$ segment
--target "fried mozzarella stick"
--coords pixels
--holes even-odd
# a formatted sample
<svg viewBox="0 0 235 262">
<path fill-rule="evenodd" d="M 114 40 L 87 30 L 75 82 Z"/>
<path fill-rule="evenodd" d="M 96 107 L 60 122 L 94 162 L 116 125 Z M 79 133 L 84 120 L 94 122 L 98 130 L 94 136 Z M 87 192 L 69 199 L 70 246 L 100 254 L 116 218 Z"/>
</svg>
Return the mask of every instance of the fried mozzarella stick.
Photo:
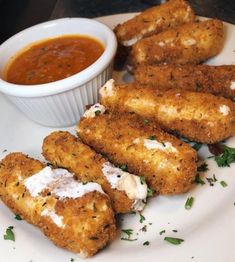
<svg viewBox="0 0 235 262">
<path fill-rule="evenodd" d="M 20 153 L 11 153 L 0 162 L 0 196 L 2 200 L 14 213 L 18 214 L 28 222 L 39 227 L 52 242 L 57 245 L 79 254 L 84 257 L 88 257 L 93 255 L 116 236 L 116 228 L 114 214 L 108 197 L 97 183 L 87 183 L 86 185 L 74 179 L 72 174 L 64 169 L 53 169 L 45 166 L 40 162 Z"/>
<path fill-rule="evenodd" d="M 137 67 L 134 73 L 134 78 L 137 83 L 141 85 L 153 86 L 157 88 L 162 90 L 173 89 L 179 89 L 200 92 L 210 93 L 232 99 L 235 98 L 235 65 L 209 66 L 211 65 L 157 65 L 153 66 L 149 65 L 144 65 Z"/>
<path fill-rule="evenodd" d="M 90 114 L 89 109 L 78 125 L 77 130 L 82 141 L 92 147 L 98 152 L 105 154 L 110 160 L 116 164 L 126 164 L 129 172 L 145 177 L 147 183 L 151 189 L 161 194 L 178 194 L 188 191 L 191 187 L 195 179 L 196 171 L 196 163 L 197 155 L 195 150 L 185 143 L 175 137 L 164 132 L 155 124 L 146 121 L 135 114 L 128 113 L 124 114 L 114 113 L 101 113 L 98 115 Z"/>
<path fill-rule="evenodd" d="M 122 24 L 117 25 L 114 31 L 120 44 L 126 46 L 130 46 L 140 39 L 146 36 L 159 33 L 167 29 L 172 28 L 185 23 L 193 22 L 195 19 L 195 15 L 191 7 L 186 1 L 182 0 L 172 0 L 160 5 L 147 9 L 138 15 L 127 21 Z"/>
<path fill-rule="evenodd" d="M 139 86 L 135 84 L 114 85 L 114 80 L 109 80 L 100 90 L 101 102 L 107 109 L 122 112 L 134 112 L 147 119 L 151 119 L 159 123 L 162 128 L 168 131 L 173 131 L 190 139 L 190 140 L 209 144 L 221 141 L 233 135 L 235 131 L 235 105 L 231 100 L 213 95 L 208 93 L 201 93 L 182 90 L 177 90 L 171 89 L 166 91 L 158 90 L 155 87 Z"/>
<path fill-rule="evenodd" d="M 114 166 L 99 154 L 98 154 L 88 146 L 82 143 L 79 139 L 67 132 L 61 132 L 54 132 L 45 138 L 43 144 L 43 154 L 45 158 L 55 166 L 66 168 L 71 172 L 80 180 L 85 183 L 90 182 L 95 182 L 101 185 L 103 190 L 109 195 L 114 209 L 116 213 L 127 213 L 133 211 L 141 211 L 144 207 L 147 194 L 147 187 L 146 183 L 141 183 L 140 177 L 125 172 L 121 169 Z"/>
<path fill-rule="evenodd" d="M 168 30 L 158 34 L 140 40 L 135 44 L 133 45 L 130 56 L 130 65 L 135 68 L 140 64 L 197 64 L 204 61 L 213 56 L 217 55 L 223 47 L 224 34 L 222 21 L 214 19 L 204 21 L 185 24 L 176 28 Z"/>
</svg>

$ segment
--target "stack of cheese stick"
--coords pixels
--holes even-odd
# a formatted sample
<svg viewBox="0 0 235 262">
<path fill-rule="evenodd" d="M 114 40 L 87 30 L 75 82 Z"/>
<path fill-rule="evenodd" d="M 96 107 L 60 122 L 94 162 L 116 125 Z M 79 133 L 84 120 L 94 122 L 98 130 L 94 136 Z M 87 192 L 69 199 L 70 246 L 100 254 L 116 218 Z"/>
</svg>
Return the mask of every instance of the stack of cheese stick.
<svg viewBox="0 0 235 262">
<path fill-rule="evenodd" d="M 232 100 L 235 94 L 235 66 L 211 66 L 198 64 L 219 53 L 223 46 L 223 22 L 214 19 L 198 22 L 190 5 L 185 0 L 170 0 L 164 4 L 146 10 L 130 20 L 118 25 L 115 29 L 119 45 L 130 50 L 128 63 L 134 75 L 134 84 L 118 84 L 113 80 L 109 80 L 100 90 L 100 104 L 95 104 L 87 110 L 77 126 L 78 137 L 63 131 L 53 132 L 44 139 L 41 152 L 50 165 L 44 164 L 21 153 L 10 153 L 0 163 L 0 197 L 5 204 L 27 221 L 37 226 L 57 245 L 86 257 L 92 256 L 114 239 L 117 235 L 116 214 L 143 210 L 148 195 L 155 196 L 159 194 L 170 195 L 185 193 L 192 188 L 197 172 L 197 153 L 190 145 L 179 139 L 179 135 L 194 141 L 210 144 L 219 142 L 233 135 L 235 131 L 235 107 Z"/>
<path fill-rule="evenodd" d="M 224 33 L 223 25 L 222 21 L 215 19 L 200 21 L 197 20 L 193 10 L 187 1 L 183 0 L 171 0 L 161 5 L 146 10 L 138 15 L 123 23 L 116 26 L 114 30 L 121 50 L 128 48 L 129 56 L 128 63 L 128 67 L 132 72 L 140 65 L 169 64 L 180 65 L 189 64 L 198 64 L 218 54 L 223 47 Z"/>
</svg>

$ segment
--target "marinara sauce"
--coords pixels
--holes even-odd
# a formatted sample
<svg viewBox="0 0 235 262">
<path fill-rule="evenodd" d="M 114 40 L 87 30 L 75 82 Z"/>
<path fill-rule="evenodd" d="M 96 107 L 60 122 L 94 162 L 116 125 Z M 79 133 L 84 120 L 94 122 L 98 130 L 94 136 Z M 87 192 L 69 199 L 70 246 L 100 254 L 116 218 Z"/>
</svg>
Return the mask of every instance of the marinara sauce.
<svg viewBox="0 0 235 262">
<path fill-rule="evenodd" d="M 104 51 L 104 46 L 96 39 L 81 35 L 68 35 L 46 40 L 39 43 L 33 44 L 26 48 L 13 58 L 12 62 L 10 62 L 6 70 L 6 81 L 16 84 L 32 85 L 37 84 L 42 84 L 59 80 L 66 78 L 79 72 L 86 68 L 97 60 L 101 56 Z"/>
</svg>

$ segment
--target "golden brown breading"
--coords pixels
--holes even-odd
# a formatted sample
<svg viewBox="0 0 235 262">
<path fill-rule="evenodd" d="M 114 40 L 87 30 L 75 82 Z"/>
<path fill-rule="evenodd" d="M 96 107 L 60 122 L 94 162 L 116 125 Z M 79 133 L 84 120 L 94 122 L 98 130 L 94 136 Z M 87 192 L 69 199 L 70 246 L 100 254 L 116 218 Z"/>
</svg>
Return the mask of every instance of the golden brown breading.
<svg viewBox="0 0 235 262">
<path fill-rule="evenodd" d="M 137 43 L 133 45 L 130 57 L 130 63 L 134 68 L 141 64 L 197 64 L 219 53 L 223 46 L 224 39 L 223 22 L 212 18 L 211 20 L 185 24 L 176 28 L 165 31 L 156 35 L 151 36 L 138 41 Z"/>
<path fill-rule="evenodd" d="M 100 89 L 101 101 L 102 104 L 109 109 L 122 112 L 134 112 L 145 118 L 157 121 L 163 129 L 170 131 L 174 131 L 181 135 L 186 137 L 193 141 L 204 143 L 215 143 L 223 140 L 233 135 L 235 131 L 235 105 L 231 100 L 215 96 L 211 94 L 194 92 L 182 90 L 174 90 L 172 89 L 165 91 L 158 90 L 153 87 L 143 87 L 132 84 L 115 85 L 109 81 L 104 87 Z"/>
<path fill-rule="evenodd" d="M 83 182 L 95 182 L 101 185 L 103 189 L 109 196 L 111 200 L 115 212 L 120 213 L 125 213 L 130 212 L 134 210 L 134 200 L 129 199 L 124 191 L 120 191 L 112 187 L 103 173 L 102 168 L 103 164 L 109 162 L 99 154 L 98 154 L 88 146 L 82 143 L 79 139 L 72 135 L 68 132 L 64 132 L 54 132 L 45 138 L 43 144 L 43 154 L 46 159 L 54 165 L 60 167 L 67 168 L 70 172 L 74 173 L 77 178 Z"/>
<path fill-rule="evenodd" d="M 94 255 L 97 251 L 105 246 L 111 240 L 116 236 L 116 228 L 114 216 L 109 199 L 105 194 L 95 191 L 86 194 L 78 198 L 66 198 L 62 200 L 50 193 L 49 188 L 39 195 L 33 197 L 25 185 L 25 180 L 44 168 L 42 163 L 26 156 L 21 153 L 11 153 L 0 162 L 0 195 L 3 202 L 16 213 L 23 217 L 26 221 L 39 227 L 49 239 L 59 246 L 80 254 L 85 257 Z M 57 224 L 62 220 L 63 226 Z"/>
<path fill-rule="evenodd" d="M 176 89 L 180 89 L 199 92 L 211 93 L 215 95 L 223 96 L 231 99 L 235 98 L 235 65 L 209 66 L 211 65 L 158 65 L 153 66 L 149 65 L 143 65 L 136 68 L 134 74 L 135 82 L 142 85 L 154 86 L 156 88 L 161 90 Z"/>
<path fill-rule="evenodd" d="M 129 113 L 123 114 L 115 113 L 111 114 L 105 113 L 94 117 L 82 118 L 77 128 L 78 133 L 83 142 L 90 145 L 97 151 L 106 155 L 112 161 L 117 164 L 125 163 L 128 167 L 128 171 L 140 176 L 144 176 L 148 185 L 158 193 L 163 194 L 176 194 L 188 191 L 191 187 L 196 175 L 196 165 L 197 153 L 190 146 L 175 137 L 164 132 L 155 124 L 148 122 L 134 114 Z"/>
<path fill-rule="evenodd" d="M 134 44 L 138 40 L 144 37 L 151 35 L 156 34 L 170 28 L 172 28 L 185 23 L 192 22 L 195 20 L 195 15 L 191 7 L 186 1 L 182 0 L 171 0 L 163 4 L 147 9 L 138 15 L 122 24 L 117 25 L 114 31 L 117 37 L 119 43 L 125 46 L 130 46 Z"/>
</svg>

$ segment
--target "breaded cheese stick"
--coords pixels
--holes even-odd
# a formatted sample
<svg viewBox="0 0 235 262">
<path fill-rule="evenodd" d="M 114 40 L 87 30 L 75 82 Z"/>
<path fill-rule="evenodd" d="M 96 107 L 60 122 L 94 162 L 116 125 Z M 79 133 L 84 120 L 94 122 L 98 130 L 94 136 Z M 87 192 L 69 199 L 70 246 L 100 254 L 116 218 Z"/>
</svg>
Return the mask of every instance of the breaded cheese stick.
<svg viewBox="0 0 235 262">
<path fill-rule="evenodd" d="M 138 15 L 127 21 L 121 24 L 117 25 L 114 31 L 117 37 L 119 43 L 125 46 L 130 46 L 143 37 L 158 33 L 170 28 L 172 28 L 185 23 L 193 22 L 195 19 L 195 15 L 190 5 L 186 1 L 182 0 L 171 0 L 163 4 L 147 9 Z"/>
<path fill-rule="evenodd" d="M 213 95 L 208 93 L 201 93 L 182 90 L 174 90 L 172 89 L 165 91 L 158 90 L 154 87 L 143 87 L 132 84 L 115 85 L 114 80 L 110 80 L 100 89 L 101 103 L 110 110 L 122 112 L 134 112 L 148 119 L 152 119 L 160 124 L 162 128 L 168 131 L 173 131 L 190 139 L 190 140 L 209 144 L 221 141 L 233 135 L 235 131 L 235 105 L 231 100 Z"/>
<path fill-rule="evenodd" d="M 78 134 L 83 142 L 93 147 L 96 151 L 106 155 L 110 160 L 116 164 L 126 164 L 129 172 L 145 177 L 146 181 L 150 188 L 161 194 L 178 194 L 188 191 L 191 187 L 195 178 L 196 172 L 196 163 L 197 155 L 195 150 L 185 143 L 175 137 L 164 132 L 155 124 L 146 121 L 135 114 L 128 113 L 124 114 L 114 113 L 102 113 L 98 115 L 89 114 L 89 110 L 81 120 L 77 127 Z"/>
<path fill-rule="evenodd" d="M 137 83 L 141 85 L 153 86 L 159 89 L 163 90 L 174 89 L 179 89 L 200 92 L 210 93 L 232 99 L 235 98 L 235 65 L 223 65 L 219 66 L 203 65 L 153 65 L 155 66 L 147 65 L 143 65 L 136 68 L 134 74 L 134 78 Z"/>
<path fill-rule="evenodd" d="M 114 166 L 108 161 L 98 154 L 88 146 L 82 143 L 79 139 L 67 132 L 53 132 L 43 140 L 43 154 L 45 158 L 55 166 L 66 168 L 71 172 L 80 180 L 85 183 L 90 182 L 95 182 L 101 185 L 103 190 L 109 195 L 114 209 L 116 213 L 127 213 L 133 211 L 140 211 L 144 208 L 147 195 L 147 187 L 146 183 L 141 183 L 140 177 L 125 172 L 121 169 Z"/>
<path fill-rule="evenodd" d="M 218 54 L 221 50 L 223 46 L 224 38 L 223 25 L 222 21 L 214 19 L 209 20 L 185 24 L 176 28 L 168 30 L 158 34 L 140 40 L 135 44 L 133 46 L 130 55 L 130 65 L 135 68 L 140 64 L 197 64 L 206 60 Z"/>
<path fill-rule="evenodd" d="M 57 245 L 79 254 L 84 257 L 88 257 L 93 255 L 116 236 L 116 228 L 114 214 L 108 197 L 97 183 L 88 183 L 85 185 L 74 179 L 72 174 L 64 169 L 53 169 L 50 167 L 46 167 L 40 162 L 20 153 L 11 153 L 0 162 L 0 196 L 3 202 L 15 213 L 23 217 L 26 221 L 39 227 L 52 242 Z"/>
</svg>

